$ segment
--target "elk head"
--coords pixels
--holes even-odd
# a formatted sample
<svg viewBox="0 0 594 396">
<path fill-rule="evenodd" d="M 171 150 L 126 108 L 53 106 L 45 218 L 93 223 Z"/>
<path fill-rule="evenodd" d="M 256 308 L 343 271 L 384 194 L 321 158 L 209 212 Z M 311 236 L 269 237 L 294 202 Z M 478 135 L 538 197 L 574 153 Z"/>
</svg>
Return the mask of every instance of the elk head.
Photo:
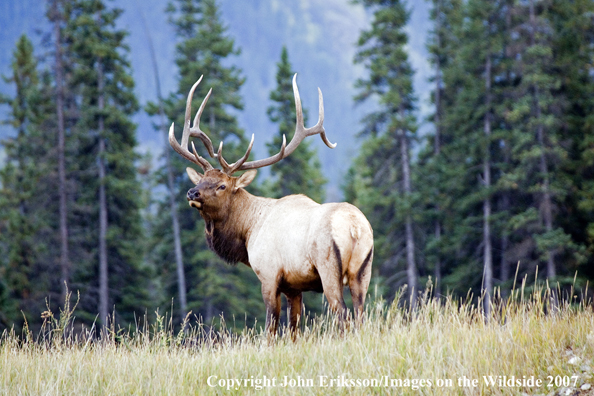
<svg viewBox="0 0 594 396">
<path fill-rule="evenodd" d="M 200 128 L 200 118 L 212 91 L 211 87 L 202 103 L 194 119 L 192 127 L 190 126 L 191 110 L 191 104 L 194 92 L 201 81 L 203 76 L 193 85 L 187 97 L 184 126 L 181 144 L 177 142 L 174 133 L 174 124 L 171 125 L 169 132 L 169 141 L 173 149 L 184 158 L 201 167 L 205 173 L 202 174 L 189 167 L 186 170 L 190 179 L 196 186 L 188 191 L 187 198 L 191 206 L 199 210 L 203 216 L 207 214 L 210 218 L 215 213 L 226 210 L 230 201 L 240 188 L 248 186 L 256 176 L 256 169 L 271 165 L 290 155 L 306 136 L 319 134 L 326 145 L 330 148 L 335 148 L 336 144 L 330 143 L 326 136 L 323 125 L 324 115 L 322 91 L 318 87 L 319 97 L 319 118 L 317 124 L 309 129 L 304 127 L 302 107 L 295 74 L 293 78 L 293 87 L 296 110 L 296 126 L 295 133 L 290 143 L 286 145 L 286 138 L 283 134 L 283 142 L 278 153 L 268 158 L 246 162 L 253 146 L 254 140 L 253 134 L 249 145 L 243 157 L 230 165 L 223 157 L 223 142 L 221 142 L 216 153 L 211 140 Z M 190 137 L 198 138 L 202 142 L 211 158 L 217 159 L 222 170 L 216 169 L 204 158 L 197 153 L 194 142 L 189 142 Z M 233 173 L 244 170 L 248 171 L 239 177 L 232 177 Z M 191 143 L 192 151 L 188 147 L 188 143 Z"/>
<path fill-rule="evenodd" d="M 256 170 L 249 170 L 239 177 L 230 176 L 223 172 L 217 169 L 212 169 L 208 171 L 203 175 L 189 167 L 185 169 L 190 179 L 196 186 L 188 191 L 187 198 L 190 206 L 199 210 L 203 216 L 207 216 L 213 220 L 217 220 L 216 215 L 228 212 L 230 202 L 240 188 L 245 187 L 251 183 L 255 177 L 257 172 Z"/>
</svg>

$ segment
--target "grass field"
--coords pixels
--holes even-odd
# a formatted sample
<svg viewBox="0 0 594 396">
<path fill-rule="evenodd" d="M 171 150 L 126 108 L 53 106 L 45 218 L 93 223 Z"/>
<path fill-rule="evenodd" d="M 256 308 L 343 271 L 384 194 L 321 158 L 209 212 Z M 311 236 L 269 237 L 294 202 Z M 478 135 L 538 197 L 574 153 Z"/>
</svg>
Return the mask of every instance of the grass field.
<svg viewBox="0 0 594 396">
<path fill-rule="evenodd" d="M 145 324 L 134 331 L 115 333 L 98 340 L 79 332 L 76 336 L 70 333 L 72 309 L 66 306 L 59 318 L 45 311 L 46 326 L 39 335 L 4 332 L 0 341 L 0 394 L 64 395 L 153 394 L 161 395 L 212 394 L 361 394 L 484 395 L 533 394 L 593 395 L 594 375 L 594 316 L 591 302 L 570 305 L 566 299 L 551 308 L 548 290 L 538 290 L 525 297 L 523 288 L 514 292 L 514 298 L 496 303 L 487 321 L 474 304 L 448 298 L 437 300 L 426 296 L 420 299 L 417 310 L 411 313 L 400 304 L 385 305 L 378 301 L 368 308 L 366 322 L 360 327 L 341 330 L 327 317 L 308 322 L 294 343 L 289 336 L 282 336 L 270 343 L 261 331 L 247 330 L 240 334 L 232 334 L 224 330 L 209 333 L 203 325 L 188 323 L 186 332 L 173 332 L 166 318 L 160 317 L 153 324 Z"/>
</svg>

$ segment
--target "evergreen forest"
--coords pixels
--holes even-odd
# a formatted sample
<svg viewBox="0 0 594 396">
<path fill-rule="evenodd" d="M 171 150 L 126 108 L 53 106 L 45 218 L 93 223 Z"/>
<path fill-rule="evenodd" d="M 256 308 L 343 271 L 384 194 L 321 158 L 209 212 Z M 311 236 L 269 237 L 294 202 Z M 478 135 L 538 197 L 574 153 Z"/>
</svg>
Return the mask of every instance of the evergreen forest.
<svg viewBox="0 0 594 396">
<path fill-rule="evenodd" d="M 356 93 L 351 102 L 365 113 L 356 128 L 356 152 L 342 165 L 342 198 L 363 210 L 374 230 L 375 250 L 368 302 L 380 299 L 391 301 L 400 290 L 407 292 L 404 302 L 414 308 L 417 295 L 429 286 L 433 296 L 471 296 L 488 313 L 494 299 L 504 299 L 521 283 L 529 290 L 545 283 L 562 295 L 574 292 L 576 301 L 588 297 L 588 285 L 594 278 L 594 0 L 425 0 L 431 9 L 426 45 L 431 66 L 431 117 L 419 120 L 419 94 L 414 88 L 407 27 L 411 4 L 403 0 L 355 0 L 367 12 L 369 24 L 359 34 L 352 62 L 364 72 L 350 82 Z M 169 0 L 162 9 L 174 33 L 175 88 L 165 90 L 158 65 L 149 28 L 147 34 L 153 72 L 154 100 L 141 105 L 136 93 L 127 31 L 118 22 L 124 11 L 110 0 L 46 0 L 42 46 L 24 33 L 12 50 L 10 68 L 0 72 L 10 92 L 0 92 L 1 122 L 12 132 L 0 145 L 0 329 L 40 329 L 47 308 L 57 311 L 67 298 L 75 306 L 78 325 L 126 328 L 167 313 L 176 325 L 189 315 L 209 325 L 225 324 L 237 330 L 265 325 L 265 311 L 258 279 L 247 265 L 229 265 L 209 251 L 200 214 L 186 204 L 186 191 L 192 187 L 184 169 L 191 164 L 172 150 L 166 136 L 172 122 L 180 136 L 188 91 L 202 74 L 192 105 L 195 112 L 212 88 L 200 125 L 215 145 L 224 140 L 225 156 L 233 161 L 243 155 L 254 131 L 245 130 L 238 118 L 249 100 L 240 93 L 248 74 L 233 62 L 242 51 L 230 33 L 218 0 Z M 316 147 L 310 137 L 293 154 L 262 173 L 247 189 L 253 194 L 277 198 L 291 194 L 304 194 L 323 204 L 329 181 L 321 161 L 329 149 Z M 291 81 L 296 72 L 287 45 L 277 54 L 275 87 L 258 106 L 275 128 L 274 138 L 266 143 L 267 156 L 277 153 L 284 135 L 289 142 L 294 132 L 296 112 Z M 144 112 L 149 116 L 163 149 L 153 155 L 139 153 L 139 129 L 132 116 Z M 305 293 L 304 305 L 311 316 L 326 312 L 321 294 Z M 317 106 L 305 113 L 306 127 L 317 120 Z M 342 131 L 327 130 L 330 140 L 341 142 Z M 323 92 L 332 81 L 313 81 Z M 195 144 L 200 156 L 210 158 L 202 144 Z M 326 110 L 326 118 L 342 117 Z M 427 132 L 418 127 L 423 123 L 431 126 Z"/>
</svg>

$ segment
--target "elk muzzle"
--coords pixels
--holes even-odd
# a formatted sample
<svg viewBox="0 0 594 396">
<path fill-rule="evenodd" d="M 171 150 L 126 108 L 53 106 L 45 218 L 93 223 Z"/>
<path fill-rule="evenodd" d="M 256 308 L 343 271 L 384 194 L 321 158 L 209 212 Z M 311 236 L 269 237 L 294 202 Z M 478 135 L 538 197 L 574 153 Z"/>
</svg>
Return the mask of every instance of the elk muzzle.
<svg viewBox="0 0 594 396">
<path fill-rule="evenodd" d="M 202 205 L 203 203 L 201 199 L 199 190 L 196 188 L 191 188 L 187 193 L 187 200 L 189 201 L 189 205 L 198 209 L 202 209 Z"/>
</svg>

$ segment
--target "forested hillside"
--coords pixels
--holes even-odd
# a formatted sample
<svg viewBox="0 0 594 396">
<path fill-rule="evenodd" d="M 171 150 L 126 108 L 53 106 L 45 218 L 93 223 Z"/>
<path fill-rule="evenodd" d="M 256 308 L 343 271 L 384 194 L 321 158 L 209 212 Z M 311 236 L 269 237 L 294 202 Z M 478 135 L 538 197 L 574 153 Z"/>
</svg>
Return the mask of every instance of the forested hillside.
<svg viewBox="0 0 594 396">
<path fill-rule="evenodd" d="M 401 0 L 344 2 L 192 0 L 155 1 L 49 0 L 42 2 L 2 2 L 0 12 L 23 22 L 3 30 L 0 96 L 2 131 L 0 174 L 0 329 L 27 324 L 35 330 L 42 321 L 39 313 L 62 302 L 70 289 L 78 300 L 77 315 L 83 325 L 133 325 L 140 315 L 168 312 L 179 322 L 190 312 L 210 324 L 223 315 L 232 328 L 263 324 L 264 309 L 256 276 L 248 266 L 226 264 L 208 249 L 201 217 L 186 204 L 185 193 L 191 185 L 183 169 L 190 164 L 170 149 L 165 134 L 173 121 L 180 135 L 187 94 L 194 82 L 203 74 L 192 103 L 195 112 L 211 86 L 213 90 L 201 123 L 215 144 L 225 141 L 225 156 L 233 161 L 244 153 L 253 132 L 256 143 L 254 159 L 277 152 L 284 133 L 289 141 L 294 129 L 293 73 L 298 72 L 300 89 L 311 125 L 317 115 L 317 85 L 323 90 L 328 138 L 339 143 L 333 151 L 311 137 L 293 155 L 262 173 L 249 189 L 254 193 L 273 197 L 302 192 L 319 201 L 343 198 L 360 207 L 374 227 L 375 249 L 371 294 L 390 300 L 401 286 L 417 291 L 431 281 L 436 296 L 447 293 L 482 296 L 486 313 L 493 298 L 505 297 L 516 282 L 547 282 L 557 293 L 584 287 L 594 276 L 594 0 L 432 0 L 422 4 L 431 10 L 429 23 L 411 23 L 411 5 Z M 304 299 L 312 313 L 323 312 L 320 295 Z M 418 63 L 421 52 L 428 55 L 430 74 Z M 209 157 L 200 143 L 199 154 Z M 416 293 L 408 300 L 414 307 Z"/>
</svg>

